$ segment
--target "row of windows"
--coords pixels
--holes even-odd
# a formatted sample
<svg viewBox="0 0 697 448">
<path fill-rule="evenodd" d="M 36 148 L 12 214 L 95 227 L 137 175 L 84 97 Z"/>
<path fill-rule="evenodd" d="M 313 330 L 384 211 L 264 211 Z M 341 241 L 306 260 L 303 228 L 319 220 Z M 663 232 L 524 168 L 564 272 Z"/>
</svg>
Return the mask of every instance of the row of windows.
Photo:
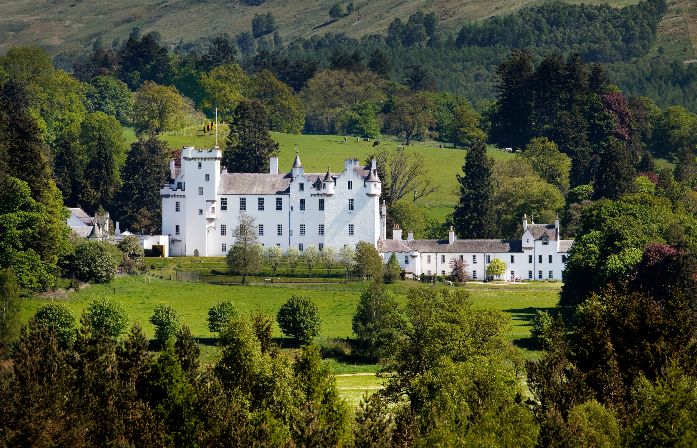
<svg viewBox="0 0 697 448">
<path fill-rule="evenodd" d="M 477 264 L 477 255 L 472 255 L 472 264 Z M 486 264 L 491 263 L 491 255 L 486 255 Z M 528 255 L 528 263 L 533 264 L 533 255 Z M 543 263 L 543 255 L 538 255 L 538 263 L 541 264 Z M 430 264 L 432 259 L 431 260 L 431 255 L 426 255 L 426 262 Z M 441 263 L 446 263 L 446 255 L 441 255 Z M 548 255 L 548 260 L 550 264 L 553 263 L 553 255 Z M 511 254 L 510 258 L 510 262 L 515 264 L 515 256 Z M 567 262 L 567 256 L 562 254 L 562 262 L 565 263 Z M 460 260 L 464 260 L 464 255 L 459 255 Z"/>
<path fill-rule="evenodd" d="M 228 198 L 220 198 L 220 211 L 228 211 Z M 265 198 L 259 197 L 261 198 L 257 198 L 257 208 L 260 212 L 265 210 Z M 240 201 L 240 211 L 247 211 L 247 198 L 241 196 Z M 282 198 L 276 198 L 275 203 L 275 208 L 278 212 L 283 210 L 283 202 Z M 324 211 L 325 207 L 324 199 L 320 198 L 318 201 L 318 207 L 319 211 Z M 306 199 L 300 199 L 299 208 L 302 212 L 306 210 Z M 354 211 L 354 199 L 348 199 L 348 211 Z M 175 204 L 175 211 L 180 213 L 181 209 L 180 203 L 178 200 Z M 203 195 L 203 187 L 199 187 L 199 195 Z"/>
<path fill-rule="evenodd" d="M 220 224 L 220 236 L 227 236 L 227 226 L 224 224 Z M 325 233 L 325 224 L 318 224 L 318 235 L 323 236 Z M 302 236 L 306 235 L 306 224 L 300 224 L 299 229 L 300 235 Z M 259 223 L 258 228 L 258 233 L 260 236 L 264 236 L 264 225 Z M 283 232 L 283 228 L 282 224 L 277 224 L 277 235 L 282 236 Z M 349 235 L 353 235 L 354 228 L 352 223 L 349 226 Z M 176 228 L 178 233 L 179 226 L 177 224 Z"/>
<path fill-rule="evenodd" d="M 348 181 L 347 184 L 348 190 L 352 190 L 353 188 L 353 183 L 352 181 Z M 299 191 L 304 191 L 304 188 L 305 184 L 303 183 L 299 183 L 298 186 Z"/>
</svg>

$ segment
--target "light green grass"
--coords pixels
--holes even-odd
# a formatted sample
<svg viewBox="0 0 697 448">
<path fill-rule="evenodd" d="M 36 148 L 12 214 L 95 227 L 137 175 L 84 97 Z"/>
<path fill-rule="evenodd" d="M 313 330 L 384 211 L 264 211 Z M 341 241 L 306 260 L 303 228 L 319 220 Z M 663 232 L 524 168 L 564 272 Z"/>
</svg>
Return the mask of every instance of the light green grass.
<svg viewBox="0 0 697 448">
<path fill-rule="evenodd" d="M 123 276 L 106 285 L 91 285 L 77 292 L 71 293 L 67 299 L 32 298 L 22 301 L 21 317 L 25 321 L 42 305 L 53 300 L 65 304 L 77 319 L 91 301 L 97 298 L 112 298 L 120 303 L 126 310 L 132 323 L 139 323 L 150 338 L 155 332 L 148 320 L 155 306 L 161 304 L 169 304 L 179 311 L 182 322 L 190 327 L 195 338 L 210 338 L 215 336 L 208 331 L 206 318 L 208 309 L 219 301 L 229 300 L 244 314 L 258 309 L 274 317 L 281 306 L 292 294 L 307 296 L 317 303 L 323 324 L 321 336 L 325 338 L 343 338 L 352 337 L 351 320 L 361 293 L 367 286 L 366 282 L 332 285 L 237 286 L 223 286 L 200 283 L 191 283 L 163 280 L 149 276 Z M 470 293 L 475 306 L 501 310 L 511 315 L 511 339 L 517 340 L 529 337 L 530 321 L 536 309 L 547 309 L 556 304 L 560 283 L 525 283 L 513 285 L 482 284 L 471 283 L 465 287 Z M 410 287 L 423 285 L 417 282 L 407 281 L 388 286 L 402 297 Z M 279 329 L 275 325 L 274 336 L 281 337 Z"/>
<path fill-rule="evenodd" d="M 280 171 L 289 171 L 292 165 L 297 147 L 306 172 L 324 173 L 329 168 L 334 171 L 343 171 L 345 158 L 357 158 L 365 162 L 368 156 L 376 151 L 372 142 L 357 141 L 349 137 L 345 142 L 343 136 L 333 135 L 297 135 L 272 132 L 272 136 L 279 144 L 280 149 L 279 162 Z M 423 156 L 425 163 L 425 170 L 438 188 L 436 192 L 418 201 L 419 205 L 425 209 L 428 215 L 437 219 L 443 219 L 456 203 L 458 198 L 458 187 L 456 175 L 461 174 L 466 151 L 452 148 L 440 148 L 438 142 L 429 141 L 415 143 L 407 147 L 407 151 L 417 152 Z M 168 133 L 162 136 L 172 149 L 177 149 L 185 146 L 210 147 L 214 145 L 214 136 L 197 134 L 188 128 L 174 133 Z M 496 160 L 510 160 L 514 155 L 497 149 L 492 146 L 487 153 Z M 395 148 L 400 142 L 390 137 L 381 137 L 381 147 Z M 135 137 L 131 129 L 125 129 L 124 134 L 128 141 L 133 141 Z M 225 128 L 221 125 L 221 134 L 225 135 Z M 225 145 L 222 136 L 219 146 Z"/>
<path fill-rule="evenodd" d="M 374 393 L 384 387 L 386 380 L 385 378 L 379 378 L 373 374 L 340 374 L 336 376 L 336 382 L 338 390 L 341 395 L 353 408 L 357 408 L 361 400 L 365 395 Z"/>
</svg>

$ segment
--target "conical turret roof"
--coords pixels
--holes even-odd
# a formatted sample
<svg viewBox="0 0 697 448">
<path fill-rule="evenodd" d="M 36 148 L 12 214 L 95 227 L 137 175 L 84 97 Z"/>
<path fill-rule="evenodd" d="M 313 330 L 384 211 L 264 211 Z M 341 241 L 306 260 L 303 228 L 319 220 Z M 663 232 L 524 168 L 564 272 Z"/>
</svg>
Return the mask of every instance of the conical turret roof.
<svg viewBox="0 0 697 448">
<path fill-rule="evenodd" d="M 328 168 L 325 177 L 324 176 L 323 182 L 332 182 L 333 180 L 330 171 L 328 166 Z"/>
<path fill-rule="evenodd" d="M 295 158 L 293 165 L 293 168 L 301 168 L 302 166 L 302 164 L 300 160 L 298 151 L 296 149 L 296 153 Z"/>
<path fill-rule="evenodd" d="M 377 169 L 371 169 L 367 181 L 370 182 L 380 182 L 380 180 L 377 173 Z"/>
</svg>

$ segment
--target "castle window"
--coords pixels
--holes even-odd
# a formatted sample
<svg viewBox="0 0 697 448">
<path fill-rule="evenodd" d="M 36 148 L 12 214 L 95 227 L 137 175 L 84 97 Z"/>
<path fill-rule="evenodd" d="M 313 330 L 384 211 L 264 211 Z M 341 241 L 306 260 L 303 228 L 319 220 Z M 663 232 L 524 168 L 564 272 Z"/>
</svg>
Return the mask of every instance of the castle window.
<svg viewBox="0 0 697 448">
<path fill-rule="evenodd" d="M 179 225 L 175 225 L 175 235 L 180 235 L 180 227 Z"/>
<path fill-rule="evenodd" d="M 491 262 L 491 258 L 490 255 L 486 255 L 486 263 L 490 263 Z"/>
<path fill-rule="evenodd" d="M 282 209 L 282 198 L 276 198 L 276 209 L 277 211 L 281 211 Z"/>
<path fill-rule="evenodd" d="M 529 264 L 533 263 L 533 255 L 529 255 L 528 258 L 528 263 L 531 263 Z"/>
<path fill-rule="evenodd" d="M 202 167 L 202 162 L 198 162 L 198 169 L 201 169 Z"/>
<path fill-rule="evenodd" d="M 305 199 L 300 199 L 299 206 L 300 211 L 305 211 Z"/>
<path fill-rule="evenodd" d="M 223 253 L 227 252 L 227 247 L 226 243 L 222 243 L 221 248 Z"/>
<path fill-rule="evenodd" d="M 227 211 L 227 198 L 221 198 L 220 206 L 220 210 L 223 211 Z"/>
<path fill-rule="evenodd" d="M 301 236 L 304 236 L 306 232 L 306 228 L 305 224 L 300 224 L 299 231 Z"/>
<path fill-rule="evenodd" d="M 348 232 L 349 236 L 353 236 L 354 234 L 354 224 L 349 224 L 348 227 Z"/>
<path fill-rule="evenodd" d="M 427 263 L 429 263 L 430 265 L 431 261 L 431 255 L 427 255 Z"/>
<path fill-rule="evenodd" d="M 472 272 L 472 279 L 475 280 L 477 279 L 477 272 L 478 271 L 474 270 Z"/>
<path fill-rule="evenodd" d="M 548 277 L 549 279 L 553 279 L 553 271 L 550 270 L 548 273 Z"/>
<path fill-rule="evenodd" d="M 321 236 L 323 236 L 325 232 L 325 228 L 324 224 L 319 224 L 318 227 L 318 234 Z"/>
<path fill-rule="evenodd" d="M 528 273 L 528 279 L 532 280 L 533 278 L 533 272 L 531 269 Z"/>
<path fill-rule="evenodd" d="M 324 244 L 323 243 L 319 243 L 318 245 L 319 251 L 323 251 L 324 247 Z"/>
<path fill-rule="evenodd" d="M 348 181 L 348 190 L 352 190 L 352 188 L 353 184 L 352 181 Z"/>
<path fill-rule="evenodd" d="M 541 264 L 543 263 L 543 257 L 542 255 L 538 255 L 538 263 Z"/>
<path fill-rule="evenodd" d="M 198 212 L 199 215 L 203 215 L 203 209 L 199 209 Z"/>
<path fill-rule="evenodd" d="M 209 182 L 210 180 L 210 176 L 209 174 L 205 174 L 205 182 Z"/>
<path fill-rule="evenodd" d="M 511 255 L 510 258 L 510 262 L 513 263 L 515 262 L 515 258 L 514 255 Z"/>
<path fill-rule="evenodd" d="M 221 236 L 226 236 L 227 232 L 226 233 L 227 228 L 225 224 L 221 224 L 220 228 L 220 232 Z"/>
<path fill-rule="evenodd" d="M 283 228 L 282 224 L 278 224 L 277 227 L 277 236 L 282 236 L 283 234 Z"/>
<path fill-rule="evenodd" d="M 354 209 L 354 199 L 349 199 L 348 202 L 348 207 L 349 211 L 353 211 Z"/>
<path fill-rule="evenodd" d="M 472 255 L 472 262 L 473 264 L 477 264 L 477 257 L 476 255 Z"/>
<path fill-rule="evenodd" d="M 299 183 L 299 191 L 304 191 L 304 183 Z"/>
<path fill-rule="evenodd" d="M 324 207 L 325 204 L 324 199 L 320 198 L 318 203 L 319 211 L 324 211 L 325 208 Z"/>
<path fill-rule="evenodd" d="M 547 238 L 543 238 L 545 239 L 542 239 L 542 245 L 548 245 L 549 243 L 548 239 Z"/>
<path fill-rule="evenodd" d="M 203 195 L 203 187 L 198 187 L 198 195 Z"/>
<path fill-rule="evenodd" d="M 538 279 L 542 280 L 543 279 L 543 275 L 542 270 L 539 270 L 538 273 Z"/>
<path fill-rule="evenodd" d="M 445 259 L 446 259 L 445 255 L 441 255 L 441 263 L 445 263 Z"/>
<path fill-rule="evenodd" d="M 178 201 L 176 202 L 175 203 L 175 212 L 180 212 L 180 202 Z"/>
<path fill-rule="evenodd" d="M 240 208 L 239 206 L 240 211 L 246 211 L 246 199 L 245 197 L 241 197 L 240 200 Z"/>
<path fill-rule="evenodd" d="M 263 224 L 259 224 L 258 227 L 258 234 L 259 236 L 263 236 L 264 234 L 264 226 Z"/>
<path fill-rule="evenodd" d="M 259 211 L 263 211 L 264 209 L 264 198 L 260 198 L 262 197 L 258 198 L 258 209 Z"/>
<path fill-rule="evenodd" d="M 553 256 L 551 255 L 549 255 L 548 258 L 550 264 L 553 263 Z"/>
<path fill-rule="evenodd" d="M 562 263 L 566 263 L 567 261 L 567 255 L 562 255 Z"/>
<path fill-rule="evenodd" d="M 300 252 L 303 252 L 304 251 L 304 247 L 303 243 L 299 243 L 298 248 Z"/>
<path fill-rule="evenodd" d="M 406 255 L 404 257 L 404 264 L 407 265 L 409 264 L 409 257 L 410 256 Z"/>
<path fill-rule="evenodd" d="M 511 280 L 514 280 L 515 278 L 515 271 L 511 271 L 510 277 L 511 275 Z"/>
</svg>

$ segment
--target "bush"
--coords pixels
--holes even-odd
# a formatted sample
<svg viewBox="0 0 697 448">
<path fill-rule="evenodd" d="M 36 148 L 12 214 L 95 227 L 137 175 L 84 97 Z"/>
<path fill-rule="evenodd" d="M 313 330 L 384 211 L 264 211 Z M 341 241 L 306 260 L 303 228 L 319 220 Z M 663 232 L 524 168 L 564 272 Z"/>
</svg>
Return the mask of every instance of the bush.
<svg viewBox="0 0 697 448">
<path fill-rule="evenodd" d="M 122 252 L 123 258 L 121 266 L 124 271 L 130 273 L 135 273 L 143 268 L 144 255 L 144 251 L 138 238 L 134 236 L 127 236 L 120 241 L 117 245 L 118 249 Z"/>
<path fill-rule="evenodd" d="M 532 322 L 531 337 L 538 343 L 541 348 L 548 349 L 554 322 L 552 317 L 547 311 L 537 310 L 537 313 Z"/>
<path fill-rule="evenodd" d="M 179 325 L 179 317 L 177 311 L 172 307 L 168 305 L 158 305 L 154 310 L 153 314 L 148 321 L 155 326 L 155 339 L 157 340 L 161 347 L 164 347 L 169 340 L 174 336 L 178 329 Z"/>
<path fill-rule="evenodd" d="M 384 283 L 393 283 L 396 279 L 400 277 L 401 272 L 401 268 L 399 263 L 394 253 L 393 252 L 385 266 L 384 273 Z"/>
<path fill-rule="evenodd" d="M 114 301 L 106 299 L 99 299 L 91 302 L 86 311 L 86 324 L 92 328 L 93 332 L 99 334 L 116 339 L 125 331 L 128 323 L 128 317 L 123 307 Z"/>
<path fill-rule="evenodd" d="M 208 327 L 211 332 L 214 333 L 220 332 L 231 318 L 237 316 L 238 313 L 234 305 L 228 301 L 219 302 L 208 310 Z"/>
<path fill-rule="evenodd" d="M 300 296 L 292 296 L 287 302 L 282 305 L 277 315 L 277 321 L 283 333 L 288 337 L 292 338 L 301 344 L 306 344 L 319 334 L 321 323 L 318 306 L 308 298 Z"/>
<path fill-rule="evenodd" d="M 61 346 L 66 347 L 70 345 L 74 340 L 76 335 L 74 329 L 75 323 L 75 319 L 68 309 L 62 305 L 52 303 L 40 307 L 33 316 L 32 321 L 39 326 L 47 327 L 54 330 L 58 341 Z"/>
<path fill-rule="evenodd" d="M 76 278 L 83 281 L 99 283 L 106 283 L 111 281 L 115 275 L 121 259 L 113 246 L 107 243 L 95 241 L 86 241 L 79 244 L 75 249 L 72 271 Z"/>
</svg>

